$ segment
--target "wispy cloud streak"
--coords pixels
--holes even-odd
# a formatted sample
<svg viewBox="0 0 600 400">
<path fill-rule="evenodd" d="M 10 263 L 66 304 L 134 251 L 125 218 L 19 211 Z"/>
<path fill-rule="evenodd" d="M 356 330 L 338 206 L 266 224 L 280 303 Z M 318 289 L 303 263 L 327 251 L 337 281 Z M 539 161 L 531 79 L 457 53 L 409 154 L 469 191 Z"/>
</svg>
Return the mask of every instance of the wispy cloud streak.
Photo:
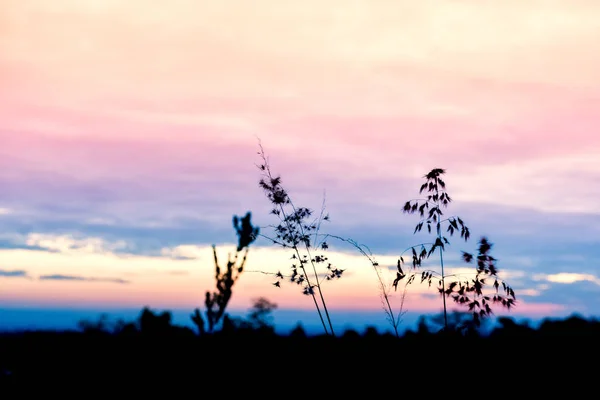
<svg viewBox="0 0 600 400">
<path fill-rule="evenodd" d="M 131 283 L 127 280 L 116 278 L 105 278 L 91 277 L 77 276 L 57 274 L 51 275 L 42 275 L 37 279 L 42 280 L 48 280 L 71 281 L 75 281 L 98 282 L 105 282 L 123 284 Z"/>
</svg>

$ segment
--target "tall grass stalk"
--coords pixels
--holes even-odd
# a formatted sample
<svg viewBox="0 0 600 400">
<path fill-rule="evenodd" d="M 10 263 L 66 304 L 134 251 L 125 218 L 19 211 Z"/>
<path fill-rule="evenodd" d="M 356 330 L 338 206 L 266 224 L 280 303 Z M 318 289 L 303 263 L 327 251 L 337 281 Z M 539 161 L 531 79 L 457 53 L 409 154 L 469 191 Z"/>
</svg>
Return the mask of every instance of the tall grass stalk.
<svg viewBox="0 0 600 400">
<path fill-rule="evenodd" d="M 318 250 L 325 251 L 328 247 L 326 243 L 322 243 L 319 250 L 311 244 L 311 236 L 315 237 L 316 244 L 321 223 L 329 219 L 323 208 L 317 220 L 309 221 L 313 213 L 311 209 L 304 207 L 298 207 L 294 204 L 289 195 L 282 185 L 280 177 L 273 174 L 262 144 L 259 142 L 261 162 L 258 167 L 262 174 L 259 185 L 264 191 L 272 206 L 271 214 L 277 216 L 280 224 L 273 226 L 275 233 L 275 237 L 262 236 L 283 247 L 292 249 L 293 253 L 292 257 L 298 264 L 292 264 L 292 273 L 289 279 L 293 282 L 303 286 L 303 294 L 311 296 L 315 307 L 326 334 L 335 336 L 335 333 L 323 291 L 320 276 L 317 270 L 317 264 L 326 263 L 328 259 L 324 254 L 317 254 Z M 341 277 L 343 271 L 327 263 L 327 274 L 324 278 L 328 280 Z M 284 278 L 284 274 L 278 272 L 276 276 L 280 279 Z M 273 284 L 280 287 L 279 280 Z"/>
<path fill-rule="evenodd" d="M 435 241 L 431 243 L 423 243 L 410 247 L 401 254 L 397 263 L 397 275 L 394 281 L 394 286 L 409 275 L 401 268 L 406 264 L 403 255 L 407 252 L 412 252 L 412 268 L 414 272 L 421 267 L 423 260 L 427 259 L 438 250 L 439 256 L 440 274 L 432 270 L 427 270 L 411 273 L 407 280 L 407 284 L 412 283 L 418 273 L 421 277 L 421 283 L 426 282 L 431 286 L 433 277 L 438 278 L 438 290 L 443 299 L 444 330 L 448 331 L 448 316 L 446 298 L 452 298 L 456 304 L 467 306 L 472 313 L 475 323 L 479 325 L 481 319 L 492 314 L 491 304 L 498 303 L 509 309 L 515 304 L 516 297 L 512 288 L 497 277 L 496 259 L 489 254 L 492 245 L 485 236 L 480 238 L 477 257 L 462 251 L 462 260 L 468 263 L 476 260 L 475 278 L 462 280 L 454 275 L 447 276 L 444 269 L 444 253 L 446 245 L 450 245 L 449 241 L 442 231 L 442 224 L 446 224 L 446 232 L 451 236 L 457 231 L 466 242 L 470 237 L 470 230 L 459 216 L 454 216 L 443 219 L 443 214 L 442 208 L 446 208 L 452 200 L 446 191 L 446 185 L 441 176 L 445 173 L 445 169 L 435 168 L 424 176 L 425 182 L 421 185 L 419 193 L 427 192 L 427 196 L 422 199 L 415 199 L 407 201 L 402 209 L 404 213 L 412 214 L 417 213 L 421 218 L 415 227 L 414 233 L 420 232 L 425 226 L 429 234 L 435 228 Z M 492 295 L 485 294 L 483 290 L 487 283 L 487 278 L 493 278 L 496 293 Z M 503 294 L 499 293 L 500 283 L 503 288 Z M 446 282 L 449 277 L 454 278 L 450 283 Z"/>
<path fill-rule="evenodd" d="M 349 244 L 353 247 L 358 250 L 360 254 L 367 258 L 374 270 L 377 278 L 383 309 L 387 319 L 394 331 L 394 333 L 397 337 L 401 336 L 398 329 L 403 317 L 406 313 L 404 307 L 407 289 L 407 285 L 405 285 L 401 296 L 400 305 L 400 309 L 396 315 L 390 301 L 390 293 L 391 289 L 386 283 L 384 278 L 381 273 L 379 262 L 376 260 L 368 246 L 359 243 L 354 240 L 335 235 L 328 234 L 324 236 L 324 240 L 330 237 Z"/>
</svg>

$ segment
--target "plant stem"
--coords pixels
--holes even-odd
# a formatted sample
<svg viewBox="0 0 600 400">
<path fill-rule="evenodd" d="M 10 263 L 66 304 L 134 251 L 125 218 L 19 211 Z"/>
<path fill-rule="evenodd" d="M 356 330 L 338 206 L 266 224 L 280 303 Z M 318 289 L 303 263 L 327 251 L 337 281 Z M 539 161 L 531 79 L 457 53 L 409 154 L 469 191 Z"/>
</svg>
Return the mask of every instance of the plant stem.
<svg viewBox="0 0 600 400">
<path fill-rule="evenodd" d="M 335 335 L 324 297 L 322 292 L 316 267 L 310 253 L 310 243 L 304 243 L 307 254 L 312 266 L 316 282 L 316 286 L 328 321 L 331 332 L 329 332 L 326 325 L 309 278 L 297 245 L 296 240 L 293 243 L 293 248 L 295 252 L 306 280 L 309 290 L 310 295 L 312 296 L 313 300 L 326 334 Z M 259 154 L 263 160 L 264 164 L 262 168 L 272 183 L 273 179 L 271 172 L 263 147 L 259 144 L 260 150 Z M 292 225 L 285 212 L 283 204 L 273 202 L 279 207 L 283 220 L 287 226 L 288 232 L 293 232 Z M 287 201 L 290 205 L 295 213 L 298 212 L 286 193 Z M 301 222 L 297 222 L 300 233 L 305 236 L 304 230 Z M 322 207 L 321 217 L 324 211 Z"/>
<path fill-rule="evenodd" d="M 316 267 L 310 252 L 310 246 L 305 242 L 305 249 L 307 253 L 309 259 L 313 268 L 313 272 L 315 277 L 316 285 L 327 320 L 328 321 L 332 336 L 335 336 L 334 330 L 332 324 L 328 311 L 321 287 L 317 272 Z M 301 262 L 301 266 L 306 277 L 309 287 L 314 299 L 314 292 L 312 292 L 312 287 L 308 279 L 308 276 L 304 267 Z M 304 236 L 304 230 L 302 224 L 298 224 L 301 232 Z M 292 203 L 291 205 L 295 213 L 296 209 Z M 322 317 L 319 311 L 323 325 L 325 325 Z M 297 246 L 295 247 L 295 248 L 298 253 Z M 326 333 L 328 333 L 326 327 L 325 329 Z M 315 302 L 316 305 L 316 299 Z"/>
<path fill-rule="evenodd" d="M 293 247 L 303 272 L 316 308 L 320 319 L 324 328 L 326 334 L 329 334 L 329 332 L 313 290 L 311 285 L 310 280 L 303 263 L 301 255 L 296 244 L 294 244 Z M 333 330 L 331 322 L 319 284 L 317 277 L 317 285 L 321 299 L 329 324 L 331 328 L 331 334 L 335 337 Z M 279 207 L 281 212 L 283 216 L 283 220 L 291 232 L 291 227 L 286 214 L 284 208 L 280 203 Z M 316 278 L 317 276 L 316 270 L 314 271 Z M 310 259 L 310 252 L 308 255 Z M 315 269 L 314 264 L 313 265 L 313 269 Z M 307 251 L 308 253 L 308 246 Z"/>
<path fill-rule="evenodd" d="M 306 278 L 306 281 L 309 287 L 309 290 L 312 297 L 320 319 L 324 328 L 326 334 L 330 333 L 327 328 L 324 319 L 313 290 L 312 291 L 312 286 L 309 278 L 305 268 L 301 261 L 301 256 L 297 246 L 294 244 L 294 249 L 298 258 L 300 262 L 300 266 Z M 327 319 L 331 328 L 331 335 L 335 336 L 330 319 L 323 296 L 318 283 L 318 278 L 317 280 L 317 287 L 319 291 L 320 296 Z M 314 270 L 314 264 L 313 267 Z M 316 276 L 316 270 L 315 273 Z"/>
<path fill-rule="evenodd" d="M 443 303 L 444 325 L 444 331 L 447 331 L 447 308 L 446 303 L 445 284 L 444 263 L 443 254 L 443 250 L 441 246 L 439 247 L 440 259 L 441 272 L 442 292 Z M 436 226 L 437 230 L 437 235 L 440 241 L 442 240 L 441 229 L 441 224 L 439 218 Z"/>
<path fill-rule="evenodd" d="M 381 276 L 379 271 L 376 266 L 373 265 L 379 282 L 382 294 L 385 304 L 387 308 L 386 313 L 388 314 L 391 323 L 395 332 L 396 337 L 399 337 L 398 326 L 399 320 L 397 322 L 392 308 L 388 298 L 387 292 Z"/>
<path fill-rule="evenodd" d="M 389 299 L 388 293 L 382 277 L 376 262 L 369 253 L 371 252 L 367 249 L 370 252 L 365 251 L 362 246 L 355 241 L 351 239 L 346 239 L 336 235 L 327 234 L 324 238 L 331 237 L 336 239 L 350 244 L 354 247 L 364 256 L 368 259 L 372 266 L 375 272 L 378 279 L 379 284 L 384 305 L 387 309 L 383 308 L 385 312 L 388 316 L 393 327 L 396 335 L 399 338 L 398 325 L 400 321 L 400 316 L 396 319 L 391 305 Z M 404 297 L 402 300 L 402 304 L 403 306 Z M 399 313 L 402 314 L 402 309 Z"/>
<path fill-rule="evenodd" d="M 447 332 L 448 325 L 447 320 L 447 307 L 446 303 L 445 282 L 444 266 L 443 251 L 443 244 L 441 230 L 441 214 L 442 216 L 438 185 L 440 184 L 436 177 L 435 194 L 434 198 L 437 212 L 437 221 L 436 226 L 437 240 L 439 244 L 440 263 L 441 271 L 442 292 L 443 304 L 444 326 L 444 331 Z"/>
<path fill-rule="evenodd" d="M 306 250 L 308 254 L 310 260 L 311 258 L 311 264 L 313 268 L 313 272 L 315 275 L 316 284 L 323 307 L 325 313 L 328 321 L 332 336 L 335 336 L 334 330 L 332 324 L 324 298 L 318 277 L 318 273 L 317 273 L 315 264 L 312 260 L 308 246 L 307 245 Z M 308 277 L 307 279 L 307 284 L 308 282 Z"/>
</svg>

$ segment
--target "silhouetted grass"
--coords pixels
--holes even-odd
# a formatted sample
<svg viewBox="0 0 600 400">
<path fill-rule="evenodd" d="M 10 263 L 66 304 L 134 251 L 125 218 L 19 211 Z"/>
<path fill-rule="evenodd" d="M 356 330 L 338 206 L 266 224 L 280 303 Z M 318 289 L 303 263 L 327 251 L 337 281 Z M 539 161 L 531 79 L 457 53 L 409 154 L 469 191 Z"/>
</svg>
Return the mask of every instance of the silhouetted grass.
<svg viewBox="0 0 600 400">
<path fill-rule="evenodd" d="M 262 161 L 258 166 L 262 174 L 259 185 L 264 191 L 272 206 L 271 214 L 279 218 L 280 223 L 273 227 L 274 237 L 264 236 L 275 244 L 292 250 L 291 276 L 287 276 L 290 281 L 303 286 L 303 294 L 311 296 L 325 332 L 335 335 L 323 292 L 322 281 L 340 278 L 344 270 L 334 267 L 324 252 L 330 247 L 328 240 L 333 239 L 350 244 L 369 260 L 377 276 L 384 311 L 397 336 L 399 335 L 398 326 L 404 314 L 406 287 L 416 280 L 431 286 L 435 278 L 443 303 L 443 330 L 451 329 L 448 323 L 447 299 L 451 299 L 459 306 L 467 308 L 473 315 L 472 323 L 476 326 L 494 313 L 492 307 L 497 305 L 510 309 L 516 305 L 515 291 L 498 277 L 497 259 L 490 254 L 492 244 L 485 235 L 480 237 L 477 255 L 462 251 L 463 262 L 476 264 L 472 277 L 462 277 L 456 274 L 447 275 L 445 271 L 444 253 L 450 244 L 448 237 L 458 233 L 466 241 L 470 238 L 471 232 L 460 216 L 444 217 L 444 210 L 452 201 L 442 177 L 447 171 L 436 167 L 422 177 L 426 179 L 418 192 L 425 197 L 407 201 L 401 209 L 403 213 L 417 214 L 421 217 L 414 229 L 414 234 L 424 229 L 435 237 L 431 243 L 422 243 L 408 247 L 398 258 L 396 277 L 391 285 L 387 286 L 378 268 L 379 264 L 366 246 L 351 239 L 320 232 L 321 223 L 330 219 L 323 206 L 319 217 L 310 221 L 313 211 L 309 208 L 296 206 L 282 183 L 282 178 L 273 174 L 268 158 L 260 141 L 258 153 Z M 397 290 L 400 281 L 404 282 L 399 313 L 395 313 L 389 299 L 389 288 Z M 423 262 L 437 253 L 439 260 L 440 272 L 433 269 L 421 269 Z M 406 251 L 412 253 L 412 264 L 408 272 L 403 269 L 407 264 L 404 259 Z M 286 275 L 279 271 L 275 274 L 278 280 L 273 284 L 278 287 Z M 319 273 L 316 268 L 326 264 L 326 273 Z M 452 328 L 471 329 L 468 325 Z"/>
<path fill-rule="evenodd" d="M 259 142 L 259 154 L 261 161 L 258 167 L 262 175 L 259 181 L 259 185 L 263 190 L 272 207 L 271 212 L 279 221 L 278 225 L 272 226 L 274 233 L 272 237 L 262 235 L 282 248 L 290 249 L 292 262 L 290 266 L 291 274 L 277 272 L 275 286 L 280 287 L 280 282 L 286 278 L 291 282 L 302 287 L 302 293 L 311 297 L 325 333 L 335 336 L 333 326 L 325 298 L 322 283 L 327 280 L 340 279 L 344 270 L 333 266 L 325 253 L 329 247 L 326 241 L 322 240 L 319 233 L 321 224 L 329 219 L 323 207 L 320 214 L 317 218 L 312 218 L 313 210 L 307 207 L 297 206 L 282 184 L 282 178 L 273 173 L 267 156 Z M 319 272 L 321 266 L 325 267 Z"/>
<path fill-rule="evenodd" d="M 437 280 L 438 291 L 443 301 L 443 326 L 445 330 L 449 329 L 446 299 L 452 299 L 457 305 L 465 307 L 473 314 L 472 322 L 478 327 L 482 319 L 490 317 L 493 313 L 492 306 L 499 305 L 510 310 L 515 305 L 516 297 L 513 289 L 498 277 L 497 260 L 490 253 L 493 244 L 483 235 L 479 241 L 477 256 L 462 251 L 463 262 L 476 264 L 474 277 L 462 278 L 457 275 L 447 275 L 444 270 L 444 254 L 451 241 L 445 235 L 452 236 L 457 232 L 466 242 L 471 236 L 470 230 L 460 216 L 444 217 L 444 210 L 453 201 L 446 189 L 446 184 L 442 177 L 447 171 L 440 168 L 434 168 L 423 177 L 426 181 L 420 186 L 419 194 L 426 193 L 424 198 L 409 200 L 404 204 L 403 213 L 418 214 L 420 218 L 414 229 L 414 234 L 425 229 L 434 236 L 434 241 L 411 246 L 401 254 L 397 263 L 397 274 L 394 284 L 395 288 L 402 279 L 408 284 L 415 281 L 416 276 L 420 276 L 420 283 L 426 282 L 430 287 L 434 279 Z M 440 271 L 421 268 L 423 262 L 438 252 Z M 403 256 L 406 252 L 411 252 L 412 263 L 410 272 L 405 272 L 402 268 L 406 263 Z M 493 280 L 491 292 L 486 290 L 490 280 Z M 469 329 L 469 325 L 459 328 Z M 498 290 L 502 285 L 502 291 Z"/>
<path fill-rule="evenodd" d="M 323 282 L 341 278 L 344 270 L 333 265 L 326 254 L 330 247 L 329 238 L 349 244 L 367 258 L 374 270 L 377 278 L 384 311 L 397 336 L 399 335 L 398 327 L 405 312 L 404 308 L 405 292 L 401 296 L 400 310 L 396 313 L 393 309 L 389 299 L 389 292 L 392 286 L 386 284 L 379 269 L 379 265 L 367 246 L 359 243 L 350 238 L 345 238 L 320 231 L 322 224 L 329 221 L 329 214 L 325 212 L 325 202 L 324 200 L 318 217 L 311 219 L 313 215 L 313 210 L 307 207 L 299 207 L 295 205 L 286 189 L 282 186 L 282 178 L 273 173 L 267 156 L 261 143 L 259 142 L 259 155 L 262 161 L 258 166 L 262 174 L 259 185 L 264 191 L 272 206 L 271 214 L 275 215 L 279 220 L 279 224 L 273 226 L 274 236 L 261 235 L 276 245 L 292 250 L 291 274 L 279 271 L 275 275 L 277 280 L 274 285 L 281 288 L 281 281 L 285 279 L 295 284 L 301 285 L 303 289 L 303 294 L 312 296 L 315 307 L 325 332 L 335 336 L 322 285 Z"/>
</svg>

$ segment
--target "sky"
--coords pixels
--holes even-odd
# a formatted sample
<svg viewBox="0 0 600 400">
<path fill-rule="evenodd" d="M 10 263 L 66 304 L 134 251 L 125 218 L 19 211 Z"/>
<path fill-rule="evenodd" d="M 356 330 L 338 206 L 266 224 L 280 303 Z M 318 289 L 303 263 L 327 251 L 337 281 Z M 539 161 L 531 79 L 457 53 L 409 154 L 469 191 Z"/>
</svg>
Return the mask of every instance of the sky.
<svg viewBox="0 0 600 400">
<path fill-rule="evenodd" d="M 424 238 L 412 232 L 419 217 L 402 213 L 403 203 L 416 197 L 425 173 L 441 167 L 452 201 L 446 215 L 459 215 L 471 229 L 469 242 L 453 237 L 446 255 L 446 273 L 466 272 L 460 251 L 475 251 L 478 237 L 489 237 L 501 276 L 517 292 L 517 307 L 506 315 L 533 318 L 577 314 L 600 316 L 600 9 L 596 0 L 475 1 L 461 0 L 390 1 L 386 0 L 220 0 L 173 0 L 166 2 L 99 0 L 0 0 L 0 307 L 5 327 L 41 325 L 55 313 L 138 310 L 144 306 L 181 311 L 185 323 L 194 307 L 203 307 L 204 292 L 214 289 L 213 243 L 223 262 L 237 245 L 231 217 L 249 212 L 264 236 L 251 245 L 246 267 L 234 289 L 230 310 L 245 312 L 260 295 L 277 304 L 278 321 L 296 322 L 291 315 L 301 315 L 307 325 L 315 321 L 313 300 L 293 284 L 272 285 L 275 271 L 289 271 L 290 252 L 272 245 L 270 205 L 259 184 L 260 143 L 295 204 L 320 211 L 324 203 L 330 219 L 321 230 L 366 245 L 379 262 L 382 279 L 389 289 L 399 254 Z M 336 326 L 386 325 L 377 275 L 367 258 L 343 242 L 330 242 L 329 259 L 344 271 L 343 278 L 323 284 L 327 303 Z M 389 292 L 394 308 L 418 315 L 441 311 L 441 298 L 426 285 L 412 284 L 401 307 L 402 290 Z M 426 265 L 437 269 L 435 258 Z"/>
</svg>

